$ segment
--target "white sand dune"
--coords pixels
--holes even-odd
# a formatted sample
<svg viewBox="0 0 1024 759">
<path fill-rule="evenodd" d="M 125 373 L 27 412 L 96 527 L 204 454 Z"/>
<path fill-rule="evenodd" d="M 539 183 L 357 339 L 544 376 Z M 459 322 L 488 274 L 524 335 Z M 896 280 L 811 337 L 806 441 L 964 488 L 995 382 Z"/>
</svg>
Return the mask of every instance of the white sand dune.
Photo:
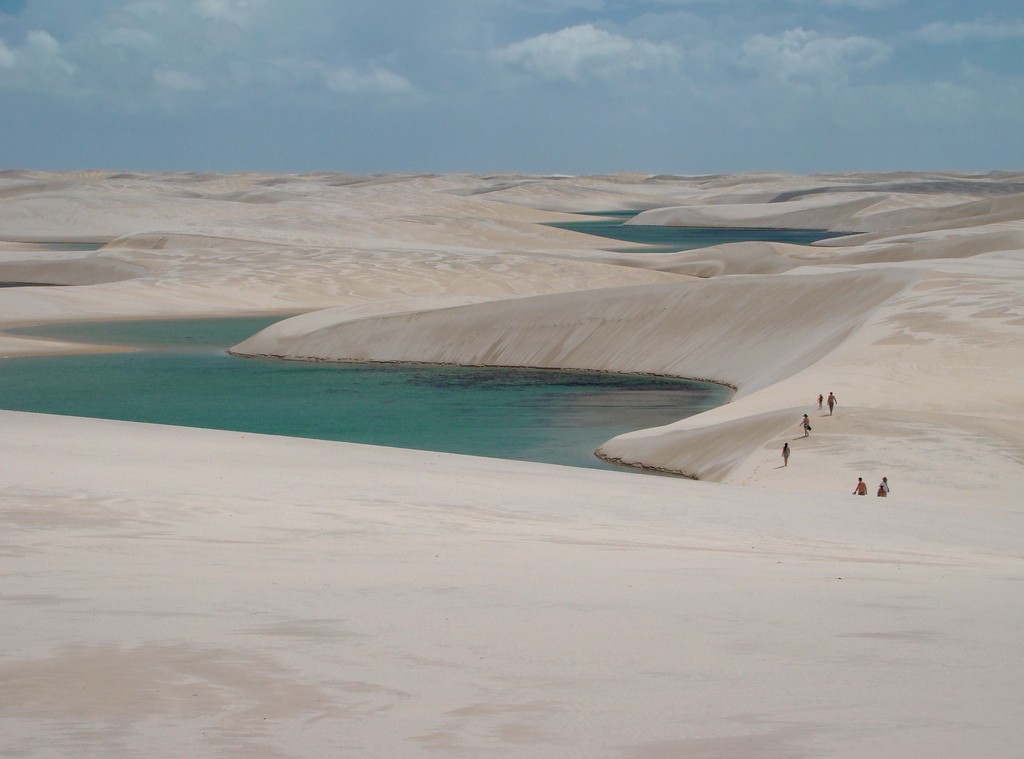
<svg viewBox="0 0 1024 759">
<path fill-rule="evenodd" d="M 826 355 L 872 310 L 911 284 L 912 273 L 848 272 L 817 276 L 778 278 L 767 293 L 759 278 L 739 277 L 604 289 L 350 319 L 342 313 L 327 326 L 315 321 L 309 334 L 298 334 L 291 319 L 270 327 L 232 349 L 233 353 L 297 359 L 375 361 L 403 360 L 429 363 L 536 367 L 658 374 L 707 379 L 737 387 L 745 393 L 786 379 Z M 720 318 L 728 308 L 730 319 Z"/>
<path fill-rule="evenodd" d="M 710 226 L 826 229 L 851 232 L 891 234 L 891 230 L 911 227 L 937 229 L 958 228 L 1002 221 L 1019 221 L 1019 211 L 1024 199 L 1020 194 L 1003 195 L 993 199 L 975 200 L 958 196 L 843 192 L 836 193 L 808 194 L 791 200 L 754 203 L 736 203 L 705 205 L 694 204 L 643 211 L 626 223 L 637 225 Z M 830 244 L 842 245 L 860 241 L 845 241 L 840 238 Z"/>
<path fill-rule="evenodd" d="M 14 756 L 662 757 L 1017 757 L 1024 746 L 1020 591 L 1024 575 L 1024 175 L 923 173 L 792 176 L 251 175 L 59 173 L 0 172 L 0 280 L 64 286 L 0 288 L 0 327 L 63 320 L 301 312 L 234 346 L 237 353 L 321 360 L 418 361 L 644 372 L 711 379 L 737 389 L 731 403 L 689 419 L 607 440 L 600 454 L 636 466 L 682 473 L 698 481 L 296 439 L 0 411 L 3 629 L 0 633 L 0 754 Z M 602 251 L 627 245 L 545 226 L 572 213 L 635 208 L 643 222 L 845 229 L 864 233 L 811 246 L 744 243 L 672 254 Z M 82 350 L 79 346 L 0 333 L 0 356 Z M 873 488 L 883 474 L 893 483 L 890 499 L 849 495 L 859 475 Z M 817 409 L 816 397 L 833 390 L 840 400 L 834 415 Z M 805 439 L 796 424 L 806 412 L 814 429 Z M 104 243 L 93 252 L 55 243 Z"/>
</svg>

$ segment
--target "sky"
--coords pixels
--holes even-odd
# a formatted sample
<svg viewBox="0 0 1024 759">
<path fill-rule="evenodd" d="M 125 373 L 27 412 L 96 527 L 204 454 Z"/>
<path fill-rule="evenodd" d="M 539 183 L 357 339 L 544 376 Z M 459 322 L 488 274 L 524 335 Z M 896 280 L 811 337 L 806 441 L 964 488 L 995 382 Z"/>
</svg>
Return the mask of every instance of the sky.
<svg viewBox="0 0 1024 759">
<path fill-rule="evenodd" d="M 0 0 L 0 169 L 170 171 L 351 172 L 466 172 L 699 174 L 762 171 L 805 173 L 912 170 L 981 172 L 1024 169 L 1024 4 L 1017 0 L 342 0 Z"/>
</svg>

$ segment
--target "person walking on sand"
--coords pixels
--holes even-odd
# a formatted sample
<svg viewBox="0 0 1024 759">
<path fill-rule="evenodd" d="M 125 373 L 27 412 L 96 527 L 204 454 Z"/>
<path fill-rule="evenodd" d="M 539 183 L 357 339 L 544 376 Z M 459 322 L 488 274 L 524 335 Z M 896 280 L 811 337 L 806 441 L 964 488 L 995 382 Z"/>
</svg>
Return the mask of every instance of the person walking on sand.
<svg viewBox="0 0 1024 759">
<path fill-rule="evenodd" d="M 784 462 L 784 466 L 788 466 L 788 461 L 790 454 L 790 448 L 787 441 L 783 446 L 782 453 L 782 457 Z"/>
<path fill-rule="evenodd" d="M 880 497 L 888 497 L 890 490 L 887 477 L 883 477 L 878 487 L 877 496 Z"/>
<path fill-rule="evenodd" d="M 827 404 L 829 408 L 829 415 L 832 416 L 834 408 L 837 404 L 837 399 L 834 394 L 834 393 L 830 391 L 827 401 Z"/>
<path fill-rule="evenodd" d="M 804 432 L 804 437 L 808 437 L 812 428 L 809 421 L 809 416 L 805 413 L 800 423 L 802 427 Z"/>
<path fill-rule="evenodd" d="M 858 481 L 853 494 L 862 496 L 866 495 L 867 491 L 867 487 L 865 483 L 862 478 L 858 477 Z"/>
<path fill-rule="evenodd" d="M 823 406 L 824 396 L 821 394 L 819 394 L 818 399 L 818 410 L 821 411 Z"/>
</svg>

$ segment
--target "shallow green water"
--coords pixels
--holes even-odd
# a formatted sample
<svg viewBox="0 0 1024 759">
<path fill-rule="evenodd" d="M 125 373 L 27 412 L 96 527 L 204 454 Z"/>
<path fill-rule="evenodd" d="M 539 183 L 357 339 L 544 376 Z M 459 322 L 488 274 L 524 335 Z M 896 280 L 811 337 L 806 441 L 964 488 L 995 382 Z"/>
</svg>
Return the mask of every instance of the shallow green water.
<svg viewBox="0 0 1024 759">
<path fill-rule="evenodd" d="M 650 246 L 647 252 L 674 252 L 730 243 L 750 241 L 767 241 L 800 244 L 809 244 L 819 240 L 842 236 L 846 234 L 821 230 L 753 228 L 679 227 L 635 225 L 624 225 L 625 221 L 636 215 L 638 211 L 610 211 L 598 214 L 604 218 L 573 222 L 552 223 L 552 226 L 593 235 Z"/>
<path fill-rule="evenodd" d="M 244 359 L 228 356 L 223 350 L 278 318 L 82 323 L 22 331 L 62 338 L 122 344 L 148 343 L 152 349 L 133 353 L 19 358 L 0 361 L 0 408 L 298 436 L 602 468 L 609 467 L 592 455 L 594 449 L 607 439 L 625 431 L 667 423 L 727 402 L 730 390 L 716 385 L 674 379 L 597 373 L 387 364 L 333 364 Z"/>
</svg>

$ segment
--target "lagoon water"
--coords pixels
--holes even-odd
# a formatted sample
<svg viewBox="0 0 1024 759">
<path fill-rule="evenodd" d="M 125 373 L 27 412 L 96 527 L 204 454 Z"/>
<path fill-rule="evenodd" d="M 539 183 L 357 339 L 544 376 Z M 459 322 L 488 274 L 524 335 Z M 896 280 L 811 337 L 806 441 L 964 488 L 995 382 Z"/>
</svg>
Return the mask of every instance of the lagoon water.
<svg viewBox="0 0 1024 759">
<path fill-rule="evenodd" d="M 259 318 L 82 323 L 49 326 L 18 331 L 65 340 L 138 347 L 131 353 L 19 358 L 0 361 L 0 407 L 19 410 L 297 436 L 603 468 L 611 467 L 594 456 L 593 450 L 609 438 L 627 431 L 669 423 L 727 402 L 732 391 L 719 385 L 677 379 L 578 372 L 403 365 L 325 364 L 243 359 L 229 356 L 224 350 L 283 316 Z M 562 228 L 645 245 L 648 251 L 676 251 L 749 240 L 765 240 L 806 244 L 840 234 L 821 230 L 699 228 L 622 225 L 635 211 L 612 211 L 584 221 L 554 224 Z"/>
<path fill-rule="evenodd" d="M 605 440 L 630 430 L 666 424 L 727 402 L 732 392 L 723 386 L 677 379 L 576 372 L 398 365 L 324 364 L 244 359 L 228 356 L 225 349 L 282 317 L 266 318 L 77 323 L 18 331 L 57 339 L 138 347 L 130 353 L 18 358 L 0 361 L 0 407 L 18 410 L 297 436 L 602 468 L 610 467 L 592 453 Z M 635 211 L 601 213 L 602 218 L 554 225 L 581 232 L 646 245 L 649 251 L 678 251 L 747 240 L 770 240 L 805 244 L 838 234 L 819 230 L 696 228 L 622 225 Z"/>
<path fill-rule="evenodd" d="M 604 441 L 626 431 L 669 423 L 727 402 L 732 391 L 719 385 L 675 379 L 579 372 L 400 365 L 331 364 L 242 359 L 228 355 L 225 349 L 282 317 L 261 318 L 77 323 L 18 331 L 57 339 L 136 347 L 135 352 L 17 358 L 0 361 L 0 407 L 19 410 L 317 438 L 592 467 L 609 468 L 592 453 Z M 805 244 L 838 234 L 819 230 L 696 228 L 622 225 L 635 211 L 601 213 L 602 218 L 554 225 L 581 232 L 646 245 L 648 251 L 679 251 L 744 240 L 770 240 Z"/>
<path fill-rule="evenodd" d="M 0 361 L 0 408 L 296 436 L 603 468 L 611 467 L 592 454 L 607 439 L 630 430 L 666 424 L 727 402 L 732 392 L 723 386 L 675 379 L 578 372 L 396 365 L 324 364 L 242 359 L 227 355 L 225 349 L 280 318 L 79 323 L 19 331 L 66 340 L 146 347 L 132 353 L 20 358 Z M 635 211 L 600 213 L 601 218 L 553 225 L 581 232 L 646 245 L 648 251 L 679 251 L 744 240 L 770 240 L 805 244 L 839 234 L 820 230 L 697 228 L 622 225 Z"/>
<path fill-rule="evenodd" d="M 613 250 L 628 250 L 634 252 L 675 252 L 731 243 L 750 241 L 780 242 L 806 245 L 821 240 L 842 236 L 848 233 L 824 230 L 802 229 L 705 227 L 679 227 L 655 225 L 627 225 L 623 223 L 637 214 L 637 211 L 609 211 L 587 215 L 600 217 L 579 221 L 552 223 L 551 226 L 647 246 L 643 249 L 630 248 Z"/>
<path fill-rule="evenodd" d="M 389 364 L 337 364 L 245 359 L 229 356 L 224 350 L 277 318 L 83 323 L 49 326 L 20 332 L 74 340 L 147 347 L 136 352 L 16 358 L 0 361 L 0 406 L 7 409 L 213 428 L 346 441 L 601 468 L 610 467 L 592 454 L 608 438 L 629 430 L 665 424 L 727 402 L 732 391 L 719 385 L 675 379 L 599 373 Z"/>
</svg>

